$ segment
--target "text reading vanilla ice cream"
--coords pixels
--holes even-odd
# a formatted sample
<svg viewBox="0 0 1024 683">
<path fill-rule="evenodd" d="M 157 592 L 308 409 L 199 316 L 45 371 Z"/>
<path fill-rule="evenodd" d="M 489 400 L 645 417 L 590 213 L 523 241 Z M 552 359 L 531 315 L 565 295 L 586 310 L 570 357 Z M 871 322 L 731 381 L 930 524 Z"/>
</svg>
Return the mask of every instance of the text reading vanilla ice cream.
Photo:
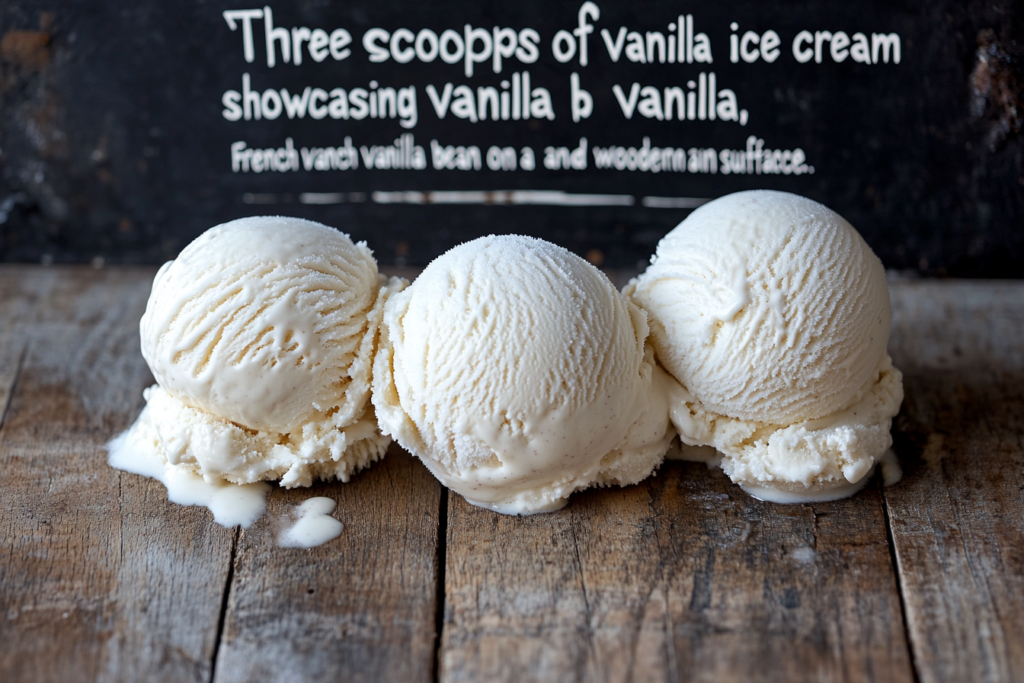
<svg viewBox="0 0 1024 683">
<path fill-rule="evenodd" d="M 391 440 L 379 433 L 369 396 L 371 367 L 380 316 L 388 294 L 402 288 L 402 281 L 385 281 L 366 245 L 323 225 L 295 218 L 259 217 L 236 220 L 210 229 L 159 270 L 140 327 L 143 354 L 158 384 L 145 391 L 147 406 L 129 432 L 111 445 L 111 465 L 152 475 L 153 462 L 200 476 L 209 484 L 242 484 L 277 479 L 285 487 L 307 486 L 316 478 L 347 478 L 380 457 Z"/>
<path fill-rule="evenodd" d="M 507 514 L 529 514 L 562 508 L 571 492 L 596 484 L 632 484 L 648 476 L 660 463 L 672 437 L 664 391 L 667 378 L 653 363 L 645 314 L 620 293 L 600 271 L 570 252 L 541 240 L 516 236 L 489 236 L 458 246 L 432 262 L 408 289 L 391 297 L 386 304 L 374 372 L 373 399 L 382 430 L 420 458 L 439 480 L 474 504 Z"/>
<path fill-rule="evenodd" d="M 662 240 L 650 267 L 626 291 L 648 313 L 657 360 L 671 375 L 670 412 L 684 444 L 715 447 L 722 455 L 722 468 L 731 478 L 756 496 L 782 502 L 831 499 L 855 492 L 891 444 L 890 426 L 903 398 L 902 378 L 886 353 L 891 312 L 882 264 L 850 223 L 821 204 L 796 195 L 768 190 L 732 194 L 700 207 Z"/>
</svg>

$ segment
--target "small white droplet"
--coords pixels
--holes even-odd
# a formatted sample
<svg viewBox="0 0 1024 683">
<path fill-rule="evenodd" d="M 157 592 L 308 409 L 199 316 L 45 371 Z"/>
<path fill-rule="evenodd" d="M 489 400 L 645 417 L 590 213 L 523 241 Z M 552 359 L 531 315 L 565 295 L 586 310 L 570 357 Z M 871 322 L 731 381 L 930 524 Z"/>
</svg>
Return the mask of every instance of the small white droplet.
<svg viewBox="0 0 1024 683">
<path fill-rule="evenodd" d="M 314 497 L 305 501 L 291 513 L 295 520 L 293 524 L 282 532 L 278 538 L 277 543 L 280 547 L 309 548 L 321 545 L 339 536 L 343 528 L 342 523 L 329 515 L 336 507 L 335 501 L 325 497 Z"/>
</svg>

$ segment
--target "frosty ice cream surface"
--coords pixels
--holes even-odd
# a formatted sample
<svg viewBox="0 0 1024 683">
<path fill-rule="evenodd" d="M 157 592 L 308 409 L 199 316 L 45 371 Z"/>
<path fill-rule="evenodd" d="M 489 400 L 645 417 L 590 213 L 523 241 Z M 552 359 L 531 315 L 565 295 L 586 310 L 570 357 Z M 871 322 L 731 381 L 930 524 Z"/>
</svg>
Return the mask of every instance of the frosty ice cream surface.
<svg viewBox="0 0 1024 683">
<path fill-rule="evenodd" d="M 143 354 L 158 384 L 146 390 L 147 406 L 131 429 L 111 444 L 111 465 L 174 482 L 198 482 L 223 499 L 222 487 L 277 480 L 286 487 L 307 486 L 315 479 L 347 478 L 381 457 L 392 437 L 418 457 L 440 481 L 476 505 L 514 515 L 559 509 L 572 492 L 595 485 L 628 485 L 646 478 L 659 466 L 677 432 L 683 444 L 716 448 L 724 472 L 755 496 L 782 502 L 838 498 L 856 491 L 891 445 L 890 425 L 902 399 L 901 377 L 886 353 L 890 319 L 888 292 L 881 263 L 852 226 L 824 206 L 789 193 L 754 191 L 725 196 L 698 209 L 662 240 L 650 267 L 620 294 L 602 272 L 577 256 L 540 239 L 492 235 L 459 246 L 434 260 L 412 284 L 382 277 L 368 247 L 331 228 L 297 218 L 259 217 L 234 220 L 204 233 L 158 272 L 140 328 Z"/>
<path fill-rule="evenodd" d="M 633 484 L 647 477 L 660 463 L 673 438 L 659 376 L 647 347 L 646 314 L 616 290 L 604 274 L 576 255 L 543 240 L 517 236 L 487 236 L 459 246 L 433 261 L 409 288 L 393 297 L 386 306 L 374 371 L 373 400 L 382 429 L 423 461 L 439 480 L 474 504 L 515 515 L 549 511 L 563 506 L 572 492 L 596 484 Z"/>
<path fill-rule="evenodd" d="M 902 377 L 886 353 L 891 314 L 883 265 L 853 227 L 839 215 L 819 203 L 786 192 L 750 191 L 726 196 L 698 208 L 660 242 L 650 267 L 627 287 L 627 292 L 649 314 L 656 357 L 674 380 L 669 387 L 671 418 L 684 444 L 714 447 L 721 455 L 721 467 L 736 482 L 758 497 L 781 502 L 834 499 L 856 491 L 891 445 L 890 426 L 903 398 Z"/>
</svg>

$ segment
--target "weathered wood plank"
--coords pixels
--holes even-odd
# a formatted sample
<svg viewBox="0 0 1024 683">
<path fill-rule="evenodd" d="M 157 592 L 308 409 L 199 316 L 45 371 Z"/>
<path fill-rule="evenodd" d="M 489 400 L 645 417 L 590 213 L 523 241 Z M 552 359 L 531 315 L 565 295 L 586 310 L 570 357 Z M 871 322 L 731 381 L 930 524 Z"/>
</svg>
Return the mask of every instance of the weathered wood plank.
<svg viewBox="0 0 1024 683">
<path fill-rule="evenodd" d="M 268 499 L 268 514 L 240 536 L 223 638 L 217 660 L 215 683 L 263 681 L 398 681 L 405 683 L 433 681 L 438 570 L 438 514 L 443 489 L 420 463 L 393 444 L 384 459 L 346 483 L 319 484 L 309 489 L 293 490 L 273 489 Z M 333 515 L 345 525 L 340 537 L 317 548 L 305 550 L 275 547 L 275 531 L 289 508 L 313 496 L 328 496 L 338 503 Z"/>
<path fill-rule="evenodd" d="M 453 495 L 449 511 L 441 674 L 443 680 L 797 680 L 910 679 L 877 485 L 847 502 L 787 508 L 752 501 L 721 477 L 692 464 L 671 463 L 648 485 L 580 494 L 562 513 L 514 520 L 472 508 Z M 0 504 L 0 680 L 209 680 L 235 533 L 213 525 L 206 510 L 169 505 L 160 484 L 107 469 L 102 444 L 136 417 L 149 376 L 138 352 L 137 325 L 153 270 L 49 269 L 3 266 L 0 270 L 0 461 L 6 477 Z M 1014 680 L 1024 663 L 1024 501 L 1024 389 L 1024 284 L 895 283 L 893 353 L 907 377 L 907 401 L 894 436 L 907 473 L 904 482 L 885 491 L 914 660 L 921 681 Z M 240 538 L 216 675 L 222 681 L 304 672 L 306 678 L 424 680 L 432 673 L 439 486 L 406 454 L 393 455 L 349 483 L 295 493 L 273 491 L 269 517 Z M 346 528 L 339 540 L 308 552 L 273 547 L 273 515 L 314 493 L 335 497 Z"/>
<path fill-rule="evenodd" d="M 23 323 L 30 319 L 33 312 L 52 287 L 58 276 L 51 270 L 13 266 L 7 266 L 0 270 L 0 425 L 2 425 L 16 379 L 23 361 L 26 342 Z M 33 284 L 31 288 L 25 287 L 27 280 Z"/>
<path fill-rule="evenodd" d="M 232 531 L 213 525 L 206 510 L 168 505 L 161 484 L 108 468 L 103 444 L 130 423 L 142 407 L 141 391 L 151 380 L 138 348 L 138 325 L 154 270 L 35 269 L 3 267 L 0 271 L 0 289 L 30 307 L 7 333 L 14 343 L 4 342 L 5 367 L 9 366 L 9 350 L 20 354 L 8 408 L 0 434 L 0 466 L 6 475 L 0 517 L 0 606 L 0 669 L 4 681 L 139 680 L 209 680 L 221 596 L 229 566 Z"/>
<path fill-rule="evenodd" d="M 696 464 L 671 462 L 653 479 L 635 487 L 579 493 L 562 512 L 526 518 L 509 518 L 474 508 L 453 494 L 449 508 L 445 612 L 440 675 L 441 681 L 605 681 L 650 680 L 744 681 L 913 680 L 878 488 L 873 485 L 852 500 L 813 505 L 779 506 L 751 499 L 720 474 Z"/>
<path fill-rule="evenodd" d="M 1024 283 L 955 283 L 917 282 L 893 287 L 894 329 L 891 346 L 894 358 L 905 374 L 906 399 L 893 435 L 906 475 L 901 483 L 885 491 L 915 662 L 921 681 L 1024 681 L 1024 505 Z"/>
</svg>

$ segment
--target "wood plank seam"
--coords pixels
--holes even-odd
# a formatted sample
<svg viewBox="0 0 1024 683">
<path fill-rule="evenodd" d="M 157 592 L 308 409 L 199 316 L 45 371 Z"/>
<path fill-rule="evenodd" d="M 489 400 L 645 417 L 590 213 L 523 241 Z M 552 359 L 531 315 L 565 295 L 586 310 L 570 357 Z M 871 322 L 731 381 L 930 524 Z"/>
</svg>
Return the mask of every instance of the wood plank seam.
<svg viewBox="0 0 1024 683">
<path fill-rule="evenodd" d="M 28 344 L 26 340 L 20 352 L 19 356 L 10 390 L 7 395 L 2 410 L 0 410 L 0 434 L 2 434 L 5 421 L 11 401 L 18 387 L 18 384 L 27 355 L 28 349 Z"/>
<path fill-rule="evenodd" d="M 570 520 L 569 527 L 572 534 L 575 557 L 577 565 L 584 609 L 585 610 L 586 630 L 588 640 L 586 654 L 592 654 L 594 649 L 593 636 L 593 612 L 586 579 L 586 575 L 580 553 L 580 546 L 576 526 L 575 514 Z M 580 663 L 581 671 L 586 662 L 584 659 Z M 581 651 L 581 655 L 585 654 Z"/>
<path fill-rule="evenodd" d="M 681 665 L 675 638 L 667 638 L 665 649 L 666 655 L 667 681 L 683 681 Z M 668 593 L 666 590 L 662 595 L 663 617 L 663 622 L 666 634 L 675 634 L 675 624 L 672 616 Z M 633 638 L 633 642 L 631 646 L 631 652 L 636 653 L 636 643 L 639 637 L 639 627 Z M 658 569 L 663 574 L 663 570 Z M 632 662 L 630 669 L 632 671 Z M 635 661 L 635 653 L 633 657 Z"/>
<path fill-rule="evenodd" d="M 156 679 L 206 682 L 220 593 L 215 584 L 223 584 L 231 535 L 205 525 L 195 509 L 167 505 L 160 486 L 135 475 L 121 475 L 107 466 L 102 444 L 125 427 L 141 408 L 141 389 L 152 380 L 138 349 L 138 320 L 144 309 L 146 292 L 135 272 L 74 269 L 43 271 L 0 272 L 0 290 L 15 292 L 0 304 L 0 317 L 17 320 L 0 328 L 0 416 L 0 464 L 9 480 L 22 483 L 6 490 L 0 512 L 0 528 L 12 531 L 0 555 L 0 602 L 5 609 L 0 650 L 0 679 L 14 681 L 90 680 L 115 682 Z"/>
<path fill-rule="evenodd" d="M 215 640 L 212 652 L 209 683 L 213 683 L 216 673 L 217 660 L 223 638 L 230 594 L 232 587 L 237 556 L 238 542 L 241 531 L 240 527 L 236 527 L 234 531 L 228 568 L 222 596 Z"/>
<path fill-rule="evenodd" d="M 118 513 L 120 521 L 119 528 L 119 550 L 118 561 L 120 562 L 125 556 L 125 517 L 123 509 L 123 478 L 126 472 L 118 472 L 117 480 L 118 484 L 118 495 L 117 499 L 118 509 Z"/>
<path fill-rule="evenodd" d="M 446 487 L 442 487 L 439 502 L 437 541 L 437 582 L 435 588 L 435 635 L 432 680 L 436 683 L 440 682 L 440 672 L 442 639 L 445 622 L 446 596 L 446 571 L 448 531 L 448 505 L 450 492 Z"/>
<path fill-rule="evenodd" d="M 904 575 L 900 565 L 893 534 L 892 521 L 884 486 L 882 492 L 882 501 L 887 542 L 895 579 L 900 608 L 900 615 L 907 645 L 910 652 L 910 667 L 914 683 L 920 683 L 920 673 L 918 667 L 918 645 L 912 636 L 907 616 L 907 606 L 903 583 Z"/>
<path fill-rule="evenodd" d="M 890 344 L 894 359 L 904 372 L 906 400 L 892 432 L 905 469 L 904 481 L 886 491 L 887 510 L 899 571 L 906 622 L 913 638 L 913 661 L 921 681 L 1019 681 L 1024 649 L 1021 633 L 1021 597 L 1024 593 L 1024 537 L 1021 474 L 1024 469 L 1021 411 L 1024 359 L 1021 283 L 952 283 L 916 282 L 893 288 L 893 333 Z"/>
<path fill-rule="evenodd" d="M 308 489 L 271 489 L 264 517 L 239 534 L 234 571 L 214 680 L 218 683 L 293 683 L 297 672 L 304 672 L 307 681 L 432 683 L 436 636 L 437 537 L 442 486 L 420 463 L 394 444 L 385 458 L 346 484 L 319 482 Z M 342 522 L 344 540 L 308 549 L 274 549 L 279 526 L 301 502 L 313 495 L 331 497 L 337 504 L 334 515 Z"/>
</svg>

